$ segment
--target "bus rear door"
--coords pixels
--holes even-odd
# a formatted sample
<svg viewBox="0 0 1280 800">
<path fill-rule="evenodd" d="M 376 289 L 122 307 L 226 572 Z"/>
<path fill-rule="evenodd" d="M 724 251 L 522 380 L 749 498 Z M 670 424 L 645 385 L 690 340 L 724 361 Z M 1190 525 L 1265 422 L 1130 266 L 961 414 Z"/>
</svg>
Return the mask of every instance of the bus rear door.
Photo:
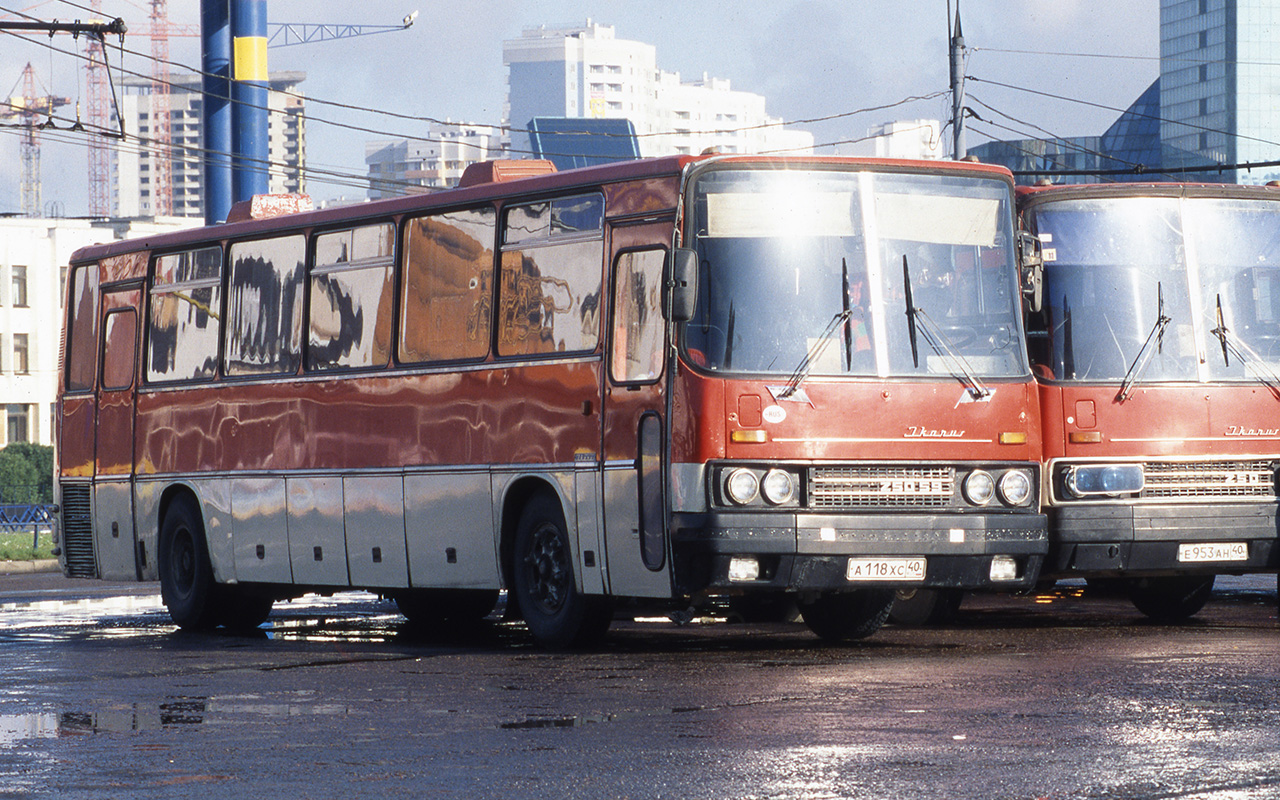
<svg viewBox="0 0 1280 800">
<path fill-rule="evenodd" d="M 135 435 L 134 423 L 139 321 L 142 291 L 140 286 L 104 289 L 102 293 L 100 375 L 97 415 L 95 502 L 96 506 L 94 535 L 100 575 L 102 579 L 141 580 L 146 558 L 137 545 L 133 520 L 133 478 Z"/>
</svg>

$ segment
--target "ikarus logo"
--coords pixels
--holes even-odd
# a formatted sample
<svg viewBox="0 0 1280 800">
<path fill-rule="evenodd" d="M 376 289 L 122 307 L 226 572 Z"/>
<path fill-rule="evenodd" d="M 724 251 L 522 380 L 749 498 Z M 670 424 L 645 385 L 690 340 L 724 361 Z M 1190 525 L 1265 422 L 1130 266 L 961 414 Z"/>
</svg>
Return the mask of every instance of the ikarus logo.
<svg viewBox="0 0 1280 800">
<path fill-rule="evenodd" d="M 963 437 L 966 431 L 962 429 L 961 430 L 949 429 L 935 429 L 922 426 L 914 426 L 908 426 L 907 432 L 904 434 L 904 438 L 914 439 L 958 439 Z"/>
<path fill-rule="evenodd" d="M 1280 428 L 1258 428 L 1235 425 L 1229 425 L 1226 430 L 1225 435 L 1229 437 L 1272 437 L 1280 435 Z"/>
</svg>

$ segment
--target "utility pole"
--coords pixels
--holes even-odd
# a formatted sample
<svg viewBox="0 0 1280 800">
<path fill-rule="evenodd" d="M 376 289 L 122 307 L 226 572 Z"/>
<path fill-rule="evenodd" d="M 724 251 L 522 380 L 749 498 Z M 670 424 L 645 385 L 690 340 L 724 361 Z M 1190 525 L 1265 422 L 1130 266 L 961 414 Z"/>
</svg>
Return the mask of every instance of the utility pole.
<svg viewBox="0 0 1280 800">
<path fill-rule="evenodd" d="M 957 0 L 955 19 L 950 38 L 950 70 L 952 101 L 953 159 L 960 160 L 966 157 L 964 134 L 964 40 L 961 27 L 959 0 Z"/>
</svg>

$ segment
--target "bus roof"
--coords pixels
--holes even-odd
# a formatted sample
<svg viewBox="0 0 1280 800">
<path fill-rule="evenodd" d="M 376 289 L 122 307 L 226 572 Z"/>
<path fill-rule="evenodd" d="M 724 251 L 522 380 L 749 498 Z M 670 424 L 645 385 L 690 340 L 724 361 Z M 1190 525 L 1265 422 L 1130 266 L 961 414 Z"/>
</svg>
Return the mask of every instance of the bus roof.
<svg viewBox="0 0 1280 800">
<path fill-rule="evenodd" d="M 552 194 L 580 187 L 651 178 L 677 176 L 689 165 L 711 161 L 781 167 L 842 164 L 871 168 L 963 173 L 1012 179 L 1011 173 L 1002 166 L 963 161 L 912 160 L 834 156 L 764 156 L 705 154 L 699 156 L 679 155 L 643 159 L 480 183 L 463 187 L 324 209 L 194 228 L 142 238 L 87 246 L 72 253 L 71 262 L 76 263 L 141 251 L 177 248 L 215 240 L 247 237 L 296 228 L 335 226 L 410 213 L 461 206 L 502 199 L 540 194 Z M 504 171 L 496 168 L 487 172 L 499 176 Z"/>
<path fill-rule="evenodd" d="M 1083 199 L 1107 197 L 1184 197 L 1261 198 L 1280 200 L 1280 185 L 1252 185 L 1200 183 L 1159 182 L 1143 183 L 1118 182 L 1103 184 L 1065 184 L 1016 187 L 1019 207 L 1026 207 L 1052 200 Z"/>
</svg>

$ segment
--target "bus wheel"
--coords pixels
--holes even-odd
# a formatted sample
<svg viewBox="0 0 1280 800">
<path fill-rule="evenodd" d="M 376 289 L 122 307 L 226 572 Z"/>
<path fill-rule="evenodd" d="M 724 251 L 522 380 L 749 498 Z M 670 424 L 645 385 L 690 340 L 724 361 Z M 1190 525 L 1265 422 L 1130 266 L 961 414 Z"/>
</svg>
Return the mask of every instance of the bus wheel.
<svg viewBox="0 0 1280 800">
<path fill-rule="evenodd" d="M 864 589 L 847 592 L 822 594 L 812 601 L 800 601 L 799 608 L 804 622 L 818 637 L 831 642 L 848 641 L 867 637 L 879 630 L 888 617 L 894 601 L 895 592 L 890 589 Z"/>
<path fill-rule="evenodd" d="M 545 648 L 560 649 L 584 645 L 601 638 L 611 621 L 611 609 L 605 599 L 586 597 L 576 589 L 569 540 L 562 510 L 554 495 L 539 494 L 525 507 L 516 529 L 513 567 L 515 598 L 530 633 Z"/>
<path fill-rule="evenodd" d="M 951 623 L 956 618 L 964 596 L 963 590 L 955 589 L 935 589 L 914 588 L 896 590 L 895 599 L 888 618 L 894 624 L 905 626 L 945 625 Z"/>
<path fill-rule="evenodd" d="M 162 598 L 174 623 L 184 630 L 205 630 L 214 628 L 218 623 L 218 609 L 215 600 L 216 586 L 213 576 L 201 516 L 190 499 L 181 498 L 174 501 L 168 509 L 161 527 L 158 548 L 158 564 Z"/>
<path fill-rule="evenodd" d="M 1133 579 L 1129 587 L 1130 599 L 1138 610 L 1152 619 L 1162 622 L 1178 622 L 1193 616 L 1203 608 L 1212 593 L 1215 576 L 1194 576 L 1183 576 Z"/>
<path fill-rule="evenodd" d="M 394 595 L 395 604 L 411 625 L 428 627 L 445 624 L 479 622 L 495 609 L 498 598 L 498 590 L 412 590 Z"/>
</svg>

